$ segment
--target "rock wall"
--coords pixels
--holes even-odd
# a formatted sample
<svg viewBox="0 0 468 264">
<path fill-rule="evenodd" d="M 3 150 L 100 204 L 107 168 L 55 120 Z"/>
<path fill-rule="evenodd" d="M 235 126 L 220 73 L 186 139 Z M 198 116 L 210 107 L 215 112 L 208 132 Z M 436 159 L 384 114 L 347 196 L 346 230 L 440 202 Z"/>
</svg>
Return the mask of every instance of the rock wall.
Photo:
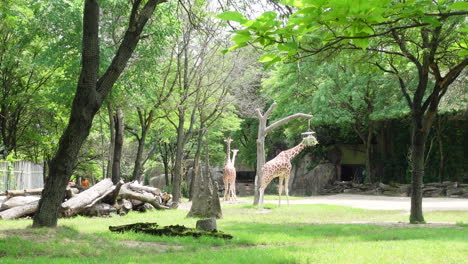
<svg viewBox="0 0 468 264">
<path fill-rule="evenodd" d="M 305 157 L 300 160 L 292 167 L 290 179 L 289 184 L 289 191 L 291 195 L 319 195 L 324 187 L 335 181 L 336 171 L 334 164 L 330 163 L 323 163 L 319 164 L 312 169 L 310 167 L 312 163 L 312 159 L 310 155 L 306 155 Z"/>
</svg>

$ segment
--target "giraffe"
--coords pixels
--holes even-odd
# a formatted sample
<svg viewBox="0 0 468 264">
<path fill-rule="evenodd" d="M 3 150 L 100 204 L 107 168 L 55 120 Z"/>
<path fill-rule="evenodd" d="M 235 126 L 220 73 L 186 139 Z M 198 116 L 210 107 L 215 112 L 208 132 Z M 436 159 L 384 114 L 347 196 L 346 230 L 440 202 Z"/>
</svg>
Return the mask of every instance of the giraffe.
<svg viewBox="0 0 468 264">
<path fill-rule="evenodd" d="M 224 196 L 224 200 L 230 200 L 230 198 L 236 199 L 235 188 L 236 171 L 234 166 L 235 158 L 237 154 L 238 150 L 232 150 L 233 154 L 233 158 L 231 161 L 230 154 L 231 151 L 230 146 L 232 139 L 229 137 L 224 141 L 227 142 L 227 149 L 225 165 L 223 171 L 223 180 L 225 191 Z"/>
<path fill-rule="evenodd" d="M 262 168 L 262 180 L 261 185 L 259 191 L 260 194 L 258 208 L 261 209 L 263 205 L 264 192 L 269 183 L 275 178 L 279 176 L 279 183 L 278 187 L 279 197 L 279 206 L 281 206 L 281 196 L 283 189 L 283 182 L 288 205 L 289 205 L 288 188 L 288 183 L 290 175 L 291 167 L 291 159 L 303 151 L 306 146 L 312 146 L 318 143 L 315 137 L 309 136 L 308 138 L 304 139 L 301 143 L 290 149 L 281 152 L 274 158 L 266 163 Z"/>
</svg>

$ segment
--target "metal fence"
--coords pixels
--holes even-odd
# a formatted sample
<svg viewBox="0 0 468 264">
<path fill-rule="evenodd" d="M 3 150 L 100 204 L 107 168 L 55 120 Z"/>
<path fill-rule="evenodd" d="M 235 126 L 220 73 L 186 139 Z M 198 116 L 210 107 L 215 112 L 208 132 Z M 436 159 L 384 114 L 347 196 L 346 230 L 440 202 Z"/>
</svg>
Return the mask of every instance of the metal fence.
<svg viewBox="0 0 468 264">
<path fill-rule="evenodd" d="M 19 190 L 35 188 L 41 188 L 44 186 L 43 177 L 43 166 L 29 161 L 20 161 L 10 162 L 4 161 L 0 163 L 0 190 L 4 191 L 9 190 Z"/>
</svg>

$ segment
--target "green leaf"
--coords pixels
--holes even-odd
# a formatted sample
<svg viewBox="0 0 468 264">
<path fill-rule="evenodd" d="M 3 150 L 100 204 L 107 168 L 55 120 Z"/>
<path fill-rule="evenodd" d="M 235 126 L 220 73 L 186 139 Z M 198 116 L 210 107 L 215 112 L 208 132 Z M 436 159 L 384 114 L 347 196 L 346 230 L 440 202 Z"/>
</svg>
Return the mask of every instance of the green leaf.
<svg viewBox="0 0 468 264">
<path fill-rule="evenodd" d="M 224 20 L 237 21 L 235 22 L 243 23 L 247 21 L 247 20 L 241 13 L 234 11 L 226 11 L 216 16 L 216 18 Z"/>
<path fill-rule="evenodd" d="M 364 50 L 368 47 L 369 43 L 369 39 L 368 38 L 365 38 L 361 39 L 354 39 L 352 40 L 355 45 L 363 49 Z"/>
<path fill-rule="evenodd" d="M 251 38 L 250 34 L 240 33 L 238 33 L 232 37 L 232 39 L 237 45 L 245 43 L 251 39 Z"/>
<path fill-rule="evenodd" d="M 259 60 L 259 62 L 264 62 L 262 63 L 269 62 L 274 60 L 279 57 L 275 54 L 264 54 Z"/>
<path fill-rule="evenodd" d="M 448 7 L 447 9 L 450 10 L 468 10 L 468 2 L 462 1 L 458 2 L 456 2 Z"/>
<path fill-rule="evenodd" d="M 468 50 L 463 50 L 459 52 L 459 56 L 461 57 L 468 56 Z"/>
</svg>

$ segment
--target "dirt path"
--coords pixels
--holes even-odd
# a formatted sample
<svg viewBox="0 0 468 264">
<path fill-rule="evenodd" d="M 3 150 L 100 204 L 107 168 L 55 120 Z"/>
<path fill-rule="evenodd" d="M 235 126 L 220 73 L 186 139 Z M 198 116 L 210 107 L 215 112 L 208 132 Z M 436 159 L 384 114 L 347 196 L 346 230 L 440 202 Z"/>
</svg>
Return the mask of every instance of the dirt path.
<svg viewBox="0 0 468 264">
<path fill-rule="evenodd" d="M 299 200 L 290 200 L 290 204 L 319 204 L 340 205 L 372 210 L 401 210 L 409 212 L 410 210 L 410 197 L 400 197 L 378 196 L 351 194 L 338 194 L 334 195 L 318 196 L 305 197 Z M 456 198 L 423 198 L 423 211 L 468 211 L 468 199 Z M 221 201 L 222 205 L 247 204 L 251 203 L 251 200 L 246 198 L 238 197 L 238 201 L 228 201 L 230 202 Z M 191 203 L 189 202 L 183 202 L 178 208 L 189 210 Z M 265 203 L 278 203 L 278 200 L 265 200 Z M 282 202 L 286 203 L 284 196 Z"/>
</svg>

